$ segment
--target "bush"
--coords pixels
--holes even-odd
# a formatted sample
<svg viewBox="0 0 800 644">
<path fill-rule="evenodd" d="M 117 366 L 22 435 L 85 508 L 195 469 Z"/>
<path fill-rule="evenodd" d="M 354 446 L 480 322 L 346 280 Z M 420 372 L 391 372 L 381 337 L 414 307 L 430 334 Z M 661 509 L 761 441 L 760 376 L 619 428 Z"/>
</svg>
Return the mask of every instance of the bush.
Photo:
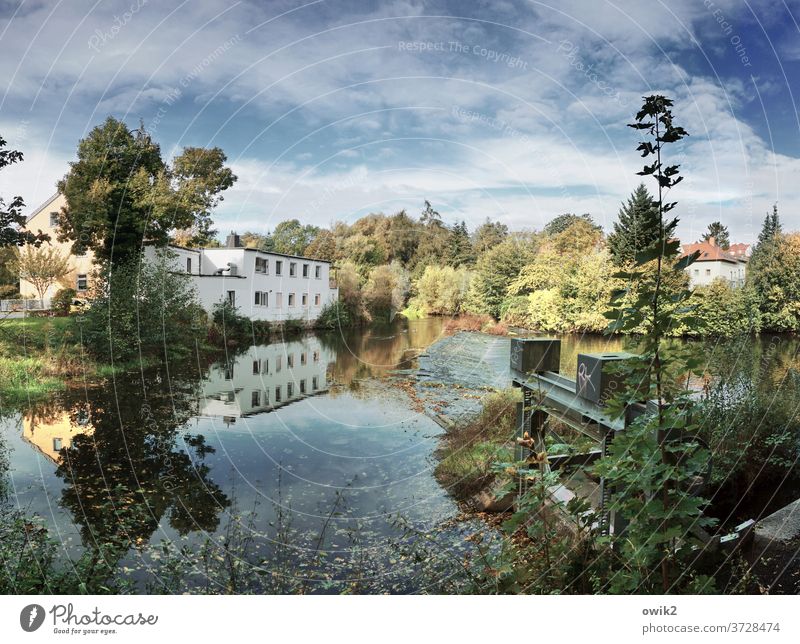
<svg viewBox="0 0 800 644">
<path fill-rule="evenodd" d="M 348 307 L 341 301 L 336 301 L 328 304 L 324 307 L 317 319 L 313 322 L 313 327 L 319 329 L 330 329 L 349 328 L 355 325 L 355 321 Z"/>
<path fill-rule="evenodd" d="M 103 362 L 127 362 L 137 359 L 166 355 L 179 356 L 186 355 L 194 346 L 194 336 L 189 330 L 199 330 L 205 315 L 198 303 L 187 275 L 173 272 L 166 253 L 160 253 L 154 261 L 133 261 L 127 264 L 114 267 L 100 276 L 101 284 L 87 312 L 79 317 L 83 341 L 88 352 Z"/>
<path fill-rule="evenodd" d="M 69 288 L 65 288 L 58 291 L 51 300 L 51 309 L 56 315 L 65 316 L 69 314 L 71 305 L 77 294 L 76 290 Z"/>
</svg>

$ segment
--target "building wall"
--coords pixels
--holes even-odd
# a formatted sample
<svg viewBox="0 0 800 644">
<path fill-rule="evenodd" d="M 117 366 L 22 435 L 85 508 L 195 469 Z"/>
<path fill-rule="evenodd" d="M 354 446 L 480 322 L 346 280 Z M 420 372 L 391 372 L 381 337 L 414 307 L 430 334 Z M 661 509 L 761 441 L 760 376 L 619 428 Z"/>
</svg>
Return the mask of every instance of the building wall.
<svg viewBox="0 0 800 644">
<path fill-rule="evenodd" d="M 43 205 L 29 219 L 26 225 L 27 230 L 34 232 L 39 230 L 50 235 L 50 246 L 57 248 L 65 255 L 69 257 L 71 268 L 71 272 L 60 282 L 50 287 L 45 294 L 45 303 L 49 305 L 49 301 L 60 289 L 69 287 L 78 291 L 78 296 L 84 295 L 91 286 L 91 276 L 93 269 L 93 253 L 89 250 L 84 256 L 74 256 L 71 251 L 71 242 L 58 242 L 58 230 L 56 226 L 51 225 L 51 214 L 57 214 L 67 204 L 64 195 L 58 194 Z M 39 298 L 38 293 L 32 284 L 22 279 L 20 285 L 21 295 L 26 298 Z M 88 289 L 79 289 L 79 287 L 85 284 Z"/>
<path fill-rule="evenodd" d="M 217 303 L 231 297 L 241 314 L 255 320 L 281 321 L 292 319 L 311 321 L 317 318 L 324 307 L 338 299 L 338 288 L 330 288 L 330 264 L 305 258 L 292 257 L 241 248 L 220 248 L 202 250 L 202 275 L 194 281 L 200 303 L 209 311 Z M 256 258 L 266 261 L 266 273 L 256 271 Z M 235 268 L 235 276 L 228 270 L 229 264 Z M 220 269 L 226 271 L 221 275 L 212 275 Z M 303 266 L 307 266 L 307 276 L 303 277 Z M 276 274 L 279 262 L 281 268 L 280 275 Z M 294 275 L 290 274 L 294 263 Z"/>
<path fill-rule="evenodd" d="M 726 261 L 715 260 L 711 261 L 698 261 L 691 265 L 685 269 L 690 278 L 690 287 L 705 286 L 711 284 L 715 279 L 720 278 L 727 280 L 733 287 L 739 287 L 744 285 L 747 264 L 744 262 L 732 262 Z"/>
</svg>

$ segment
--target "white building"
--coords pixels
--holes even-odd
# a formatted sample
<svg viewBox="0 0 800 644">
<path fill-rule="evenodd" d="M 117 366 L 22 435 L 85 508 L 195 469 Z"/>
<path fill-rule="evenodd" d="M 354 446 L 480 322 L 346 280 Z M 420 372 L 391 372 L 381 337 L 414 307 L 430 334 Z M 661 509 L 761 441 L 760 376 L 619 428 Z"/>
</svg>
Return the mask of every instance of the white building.
<svg viewBox="0 0 800 644">
<path fill-rule="evenodd" d="M 193 249 L 170 246 L 169 251 L 176 270 L 190 275 L 200 303 L 209 313 L 216 303 L 225 300 L 235 305 L 241 314 L 255 320 L 281 321 L 290 320 L 314 321 L 326 305 L 338 299 L 338 289 L 332 277 L 330 262 L 297 256 L 269 253 L 240 246 L 239 236 L 232 233 L 228 237 L 226 247 Z M 70 242 L 58 242 L 58 213 L 67 204 L 64 195 L 56 194 L 31 214 L 27 219 L 26 228 L 34 232 L 39 230 L 50 235 L 50 243 L 69 256 L 71 271 L 66 278 L 51 286 L 45 294 L 45 308 L 58 290 L 69 287 L 75 289 L 79 297 L 86 296 L 90 292 L 94 258 L 91 252 L 78 256 L 72 254 Z M 39 298 L 35 288 L 27 281 L 21 279 L 20 292 L 24 298 Z M 153 247 L 146 247 L 145 259 L 153 259 L 156 251 Z"/>
<path fill-rule="evenodd" d="M 239 313 L 255 320 L 279 321 L 292 320 L 312 321 L 317 318 L 324 307 L 338 299 L 338 290 L 330 272 L 330 262 L 298 256 L 267 252 L 240 246 L 238 235 L 232 234 L 227 237 L 226 247 L 191 249 L 169 246 L 175 270 L 191 275 L 199 302 L 209 313 L 218 302 L 227 301 L 239 309 Z M 145 249 L 145 259 L 152 259 L 157 251 L 152 246 Z"/>
<path fill-rule="evenodd" d="M 681 256 L 687 256 L 699 250 L 700 255 L 696 261 L 685 269 L 690 278 L 690 288 L 709 285 L 716 279 L 723 279 L 729 283 L 731 287 L 737 288 L 744 285 L 746 278 L 747 265 L 750 253 L 750 246 L 745 244 L 733 244 L 728 250 L 724 250 L 716 244 L 714 237 L 708 240 L 681 246 Z"/>
</svg>

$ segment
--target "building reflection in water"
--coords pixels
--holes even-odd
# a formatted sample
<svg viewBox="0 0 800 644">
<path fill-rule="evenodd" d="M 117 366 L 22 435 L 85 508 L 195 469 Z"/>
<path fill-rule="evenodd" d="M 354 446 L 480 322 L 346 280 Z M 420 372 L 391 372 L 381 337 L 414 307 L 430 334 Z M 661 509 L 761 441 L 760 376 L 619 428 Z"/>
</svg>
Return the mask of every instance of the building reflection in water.
<svg viewBox="0 0 800 644">
<path fill-rule="evenodd" d="M 201 416 L 222 417 L 227 424 L 235 423 L 236 419 L 273 411 L 296 401 L 326 392 L 328 388 L 328 367 L 333 358 L 317 337 L 308 336 L 291 342 L 253 346 L 225 362 L 212 365 L 200 387 L 199 411 Z"/>
<path fill-rule="evenodd" d="M 91 435 L 94 430 L 89 421 L 89 413 L 82 409 L 78 414 L 72 416 L 69 412 L 60 410 L 50 413 L 40 414 L 30 413 L 23 418 L 23 428 L 22 439 L 54 463 L 60 464 L 63 458 L 62 450 L 70 448 L 76 436 L 81 435 Z"/>
</svg>

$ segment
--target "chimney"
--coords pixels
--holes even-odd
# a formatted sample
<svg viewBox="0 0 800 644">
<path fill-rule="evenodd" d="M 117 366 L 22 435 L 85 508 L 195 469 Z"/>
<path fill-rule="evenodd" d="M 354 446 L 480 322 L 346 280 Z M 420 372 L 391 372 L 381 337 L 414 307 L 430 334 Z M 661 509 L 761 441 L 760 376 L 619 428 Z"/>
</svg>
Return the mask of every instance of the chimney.
<svg viewBox="0 0 800 644">
<path fill-rule="evenodd" d="M 716 241 L 715 237 L 711 236 L 708 239 L 708 241 L 709 245 L 713 247 L 716 246 Z"/>
<path fill-rule="evenodd" d="M 233 231 L 227 236 L 226 241 L 226 248 L 237 248 L 242 246 L 241 244 L 239 235 Z"/>
</svg>

